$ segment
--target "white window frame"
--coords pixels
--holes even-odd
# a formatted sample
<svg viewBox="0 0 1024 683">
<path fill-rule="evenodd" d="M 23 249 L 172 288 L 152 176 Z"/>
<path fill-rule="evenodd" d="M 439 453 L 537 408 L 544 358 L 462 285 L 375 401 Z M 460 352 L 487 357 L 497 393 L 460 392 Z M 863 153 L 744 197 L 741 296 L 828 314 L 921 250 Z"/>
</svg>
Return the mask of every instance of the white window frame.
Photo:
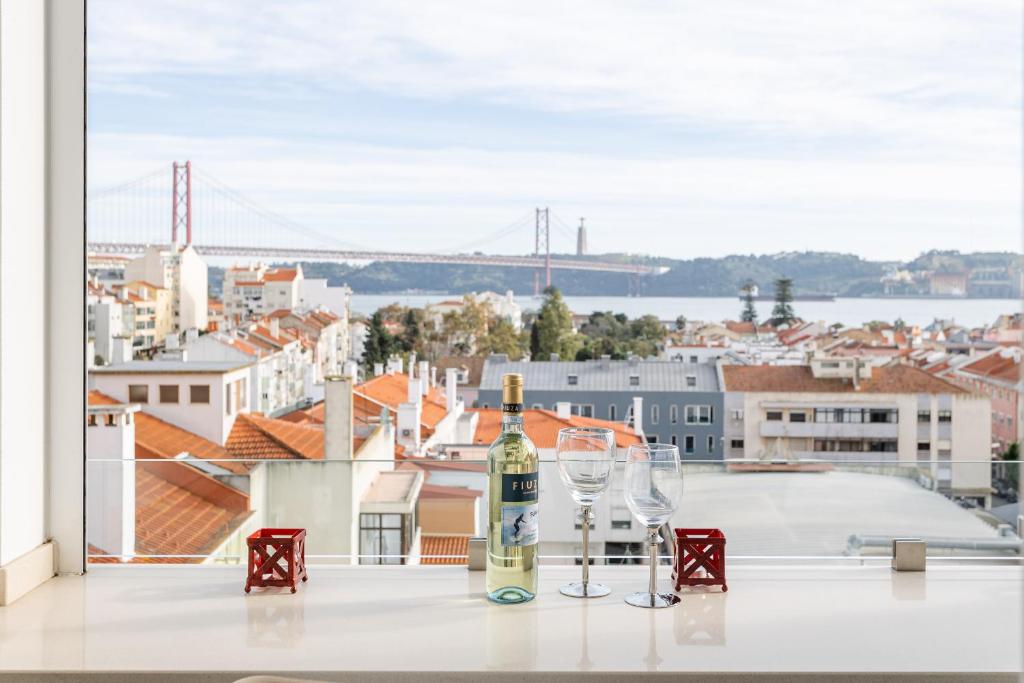
<svg viewBox="0 0 1024 683">
<path fill-rule="evenodd" d="M 659 423 L 660 415 L 660 406 L 657 404 L 651 404 L 650 420 L 652 425 L 655 425 Z"/>
<path fill-rule="evenodd" d="M 685 420 L 685 424 L 690 425 L 710 425 L 714 424 L 714 414 L 713 407 L 708 404 L 691 404 L 685 406 L 684 414 Z M 702 409 L 707 409 L 707 420 L 705 421 L 701 418 Z M 693 409 L 692 418 L 691 420 L 691 409 Z"/>
</svg>

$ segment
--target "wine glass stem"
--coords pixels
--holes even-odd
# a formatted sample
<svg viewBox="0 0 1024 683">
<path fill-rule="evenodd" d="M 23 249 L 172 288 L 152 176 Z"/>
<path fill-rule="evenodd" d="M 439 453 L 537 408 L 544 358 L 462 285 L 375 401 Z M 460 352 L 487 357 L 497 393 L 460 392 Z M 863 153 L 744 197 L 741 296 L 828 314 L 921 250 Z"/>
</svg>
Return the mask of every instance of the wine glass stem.
<svg viewBox="0 0 1024 683">
<path fill-rule="evenodd" d="M 653 594 L 656 593 L 656 582 L 657 564 L 658 558 L 657 554 L 658 550 L 658 527 L 648 528 L 648 540 L 649 546 L 650 568 L 649 593 Z"/>
<path fill-rule="evenodd" d="M 585 594 L 589 579 L 589 530 L 591 514 L 591 506 L 581 506 L 582 520 L 583 547 L 582 578 L 583 587 Z"/>
</svg>

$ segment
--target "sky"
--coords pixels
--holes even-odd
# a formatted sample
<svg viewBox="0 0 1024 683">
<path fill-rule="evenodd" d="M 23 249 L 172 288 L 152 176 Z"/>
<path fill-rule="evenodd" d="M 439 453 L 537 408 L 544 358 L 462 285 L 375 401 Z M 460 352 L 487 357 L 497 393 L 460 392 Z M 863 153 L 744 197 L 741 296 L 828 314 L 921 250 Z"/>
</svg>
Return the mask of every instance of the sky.
<svg viewBox="0 0 1024 683">
<path fill-rule="evenodd" d="M 88 169 L 90 190 L 103 190 L 189 158 L 197 169 L 266 208 L 341 244 L 418 251 L 533 252 L 533 207 L 551 207 L 553 252 L 572 252 L 578 219 L 585 216 L 591 253 L 628 252 L 682 258 L 803 250 L 839 251 L 882 260 L 909 259 L 928 249 L 1021 251 L 1021 99 L 1022 3 L 1012 0 L 867 0 L 851 3 L 804 0 L 636 1 L 457 2 L 298 0 L 90 0 L 88 26 Z"/>
</svg>

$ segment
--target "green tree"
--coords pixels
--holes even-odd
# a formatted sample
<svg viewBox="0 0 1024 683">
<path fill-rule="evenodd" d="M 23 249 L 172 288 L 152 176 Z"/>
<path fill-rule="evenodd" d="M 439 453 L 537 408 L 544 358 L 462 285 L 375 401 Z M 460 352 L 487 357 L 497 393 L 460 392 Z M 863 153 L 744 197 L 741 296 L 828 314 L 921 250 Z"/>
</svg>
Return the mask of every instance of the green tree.
<svg viewBox="0 0 1024 683">
<path fill-rule="evenodd" d="M 549 287 L 544 290 L 545 299 L 539 311 L 536 325 L 537 331 L 537 355 L 533 360 L 546 360 L 550 354 L 557 354 L 561 359 L 568 360 L 574 359 L 583 342 L 573 330 L 571 311 L 565 303 L 558 289 L 554 287 Z"/>
<path fill-rule="evenodd" d="M 371 372 L 375 363 L 386 363 L 388 358 L 396 349 L 395 338 L 384 328 L 384 316 L 379 309 L 371 317 L 362 360 L 364 369 L 367 373 Z"/>
<path fill-rule="evenodd" d="M 504 319 L 498 319 L 491 324 L 486 334 L 479 339 L 477 345 L 477 354 L 486 355 L 493 353 L 507 354 L 511 360 L 521 360 L 529 345 L 529 334 L 524 332 L 517 332 L 512 324 Z"/>
<path fill-rule="evenodd" d="M 540 342 L 538 322 L 536 319 L 530 326 L 529 340 L 529 350 L 531 359 L 536 360 L 540 358 Z"/>
<path fill-rule="evenodd" d="M 408 308 L 401 319 L 403 330 L 399 336 L 398 341 L 403 351 L 407 353 L 412 352 L 422 353 L 423 349 L 423 329 L 424 317 L 423 310 L 418 308 Z"/>
<path fill-rule="evenodd" d="M 755 286 L 753 282 L 747 281 L 742 288 L 744 305 L 742 310 L 740 319 L 744 322 L 751 322 L 756 324 L 757 320 L 757 313 L 754 301 L 753 291 Z"/>
<path fill-rule="evenodd" d="M 465 295 L 461 310 L 444 313 L 442 327 L 446 343 L 458 355 L 472 355 L 477 348 L 477 340 L 486 334 L 490 311 L 486 305 L 470 295 Z"/>
<path fill-rule="evenodd" d="M 772 311 L 772 324 L 776 326 L 783 324 L 792 324 L 796 319 L 796 315 L 791 304 L 793 300 L 792 291 L 792 279 L 783 277 L 774 281 L 775 289 L 775 304 Z"/>
<path fill-rule="evenodd" d="M 675 329 L 678 331 L 684 331 L 687 323 L 687 318 L 683 315 L 679 315 L 675 321 Z"/>
</svg>

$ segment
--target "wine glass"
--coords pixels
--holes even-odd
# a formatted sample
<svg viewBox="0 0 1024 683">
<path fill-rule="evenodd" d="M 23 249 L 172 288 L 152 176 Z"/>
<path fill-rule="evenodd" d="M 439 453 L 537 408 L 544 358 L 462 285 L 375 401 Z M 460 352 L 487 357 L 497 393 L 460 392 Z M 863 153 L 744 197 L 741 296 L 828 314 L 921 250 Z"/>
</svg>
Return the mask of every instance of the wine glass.
<svg viewBox="0 0 1024 683">
<path fill-rule="evenodd" d="M 609 487 L 615 454 L 615 442 L 613 430 L 607 428 L 573 427 L 559 430 L 556 448 L 556 455 L 560 477 L 576 503 L 581 507 L 583 546 L 582 581 L 568 583 L 560 588 L 561 594 L 572 597 L 587 598 L 606 596 L 611 592 L 607 586 L 589 582 L 589 536 L 590 524 L 593 518 L 592 505 Z"/>
<path fill-rule="evenodd" d="M 680 503 L 682 495 L 682 471 L 677 446 L 656 443 L 629 446 L 625 467 L 625 498 L 630 511 L 647 528 L 651 570 L 648 592 L 632 592 L 624 599 L 630 605 L 648 608 L 660 608 L 674 606 L 681 599 L 673 593 L 658 593 L 656 587 L 658 548 L 662 540 L 657 530 L 667 522 Z"/>
</svg>

